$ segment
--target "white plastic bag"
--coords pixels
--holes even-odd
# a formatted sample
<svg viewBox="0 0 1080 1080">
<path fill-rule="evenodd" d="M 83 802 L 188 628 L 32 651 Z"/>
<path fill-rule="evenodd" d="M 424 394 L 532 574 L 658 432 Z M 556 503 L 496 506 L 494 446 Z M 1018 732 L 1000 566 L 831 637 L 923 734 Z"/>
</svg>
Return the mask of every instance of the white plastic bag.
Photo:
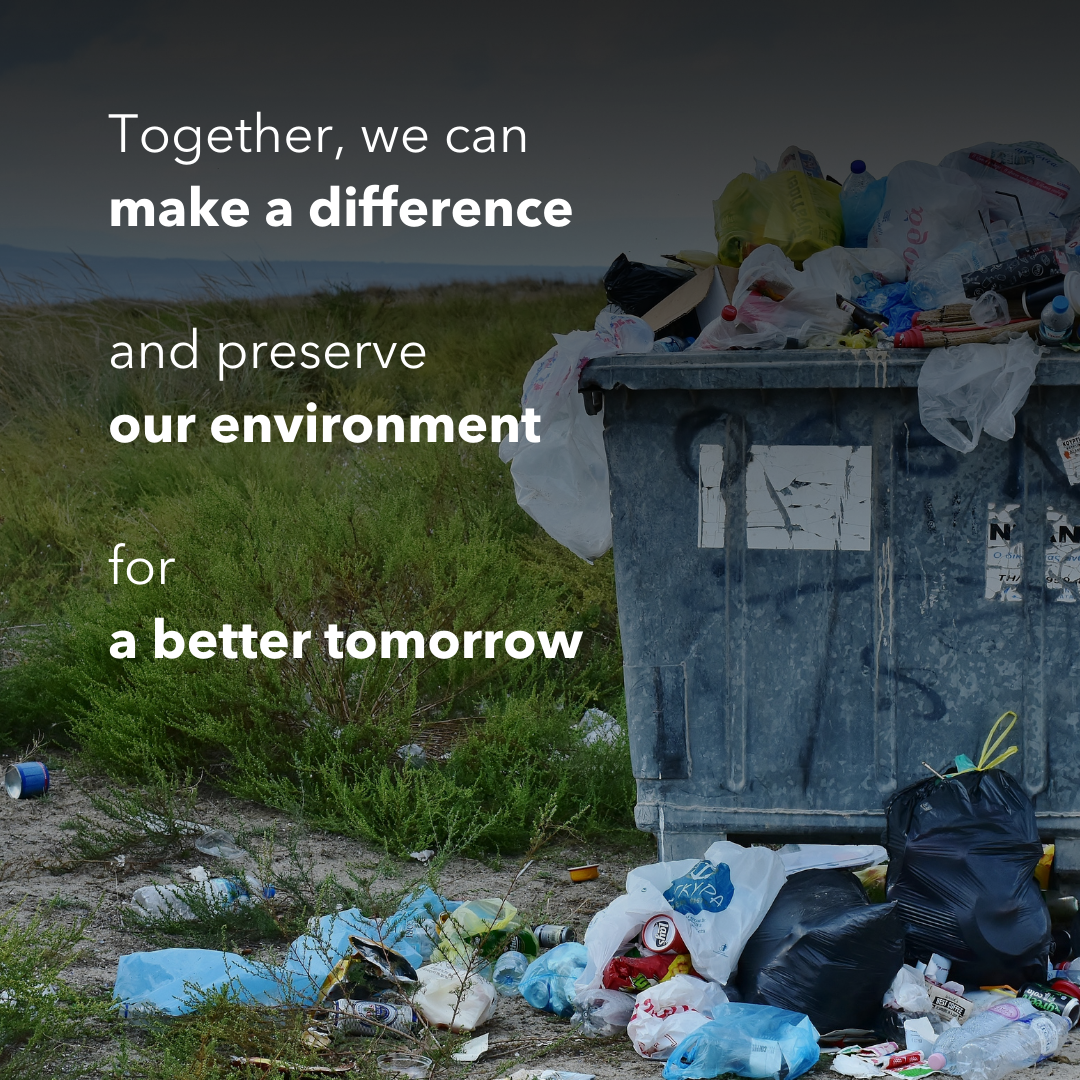
<svg viewBox="0 0 1080 1080">
<path fill-rule="evenodd" d="M 1006 344 L 970 344 L 934 349 L 924 363 L 918 381 L 920 418 L 927 431 L 941 442 L 965 453 L 972 451 L 978 444 L 982 431 L 1002 441 L 1010 440 L 1015 432 L 1015 413 L 1022 407 L 1034 378 L 1041 351 L 1027 334 L 1017 334 Z M 970 429 L 970 438 L 954 424 L 956 420 L 965 421 Z"/>
<path fill-rule="evenodd" d="M 941 160 L 941 166 L 961 171 L 972 178 L 981 190 L 985 201 L 995 218 L 1010 221 L 1019 215 L 1018 198 L 1024 215 L 1029 218 L 1051 215 L 1059 218 L 1068 216 L 1080 209 L 1080 170 L 1062 158 L 1049 146 L 1040 142 L 1019 142 L 1010 144 L 985 143 L 951 153 Z"/>
<path fill-rule="evenodd" d="M 413 998 L 413 1005 L 430 1025 L 449 1029 L 455 1032 L 471 1031 L 487 1022 L 495 1013 L 497 997 L 494 985 L 479 975 L 461 971 L 448 961 L 440 961 L 417 969 L 419 988 Z"/>
<path fill-rule="evenodd" d="M 923 976 L 914 968 L 905 964 L 899 970 L 883 999 L 882 1006 L 917 1015 L 925 1015 L 931 1013 L 933 1009 Z"/>
<path fill-rule="evenodd" d="M 906 280 L 906 267 L 900 255 L 888 248 L 852 248 L 832 247 L 816 253 L 803 262 L 802 285 L 828 290 L 853 300 L 882 285 Z"/>
<path fill-rule="evenodd" d="M 728 1002 L 727 995 L 719 984 L 702 980 L 690 975 L 680 974 L 639 993 L 636 997 L 634 1011 L 627 1027 L 627 1034 L 640 1057 L 653 1060 L 665 1060 L 686 1035 L 715 1017 L 717 1009 Z"/>
<path fill-rule="evenodd" d="M 978 213 L 982 200 L 982 190 L 968 175 L 956 169 L 937 167 L 919 161 L 907 161 L 896 165 L 889 174 L 884 202 L 868 238 L 868 248 L 887 248 L 899 255 L 910 270 L 923 261 L 935 259 L 967 240 L 979 240 L 984 234 Z"/>
<path fill-rule="evenodd" d="M 624 1033 L 635 1009 L 635 998 L 628 993 L 604 989 L 590 990 L 575 999 L 575 1010 L 572 1016 L 572 1026 L 581 1034 L 592 1037 L 597 1036 L 605 1037 Z"/>
<path fill-rule="evenodd" d="M 597 317 L 594 330 L 554 336 L 558 344 L 533 365 L 524 383 L 521 409 L 533 408 L 541 418 L 536 428 L 540 441 L 532 444 L 521 435 L 516 443 L 504 438 L 499 451 L 502 461 L 510 463 L 518 504 L 555 539 L 585 560 L 597 559 L 611 547 L 610 501 L 602 415 L 588 416 L 577 384 L 580 371 L 588 359 L 619 352 L 651 352 L 654 339 L 653 330 L 641 319 L 604 310 Z"/>
<path fill-rule="evenodd" d="M 748 938 L 754 933 L 787 878 L 779 854 L 765 847 L 746 848 L 727 841 L 719 841 L 710 846 L 702 860 L 684 860 L 640 866 L 627 873 L 626 892 L 594 916 L 584 936 L 589 962 L 576 984 L 576 994 L 602 986 L 604 967 L 622 946 L 634 940 L 648 919 L 659 912 L 671 915 L 690 954 L 695 972 L 714 982 L 726 983 Z"/>
</svg>

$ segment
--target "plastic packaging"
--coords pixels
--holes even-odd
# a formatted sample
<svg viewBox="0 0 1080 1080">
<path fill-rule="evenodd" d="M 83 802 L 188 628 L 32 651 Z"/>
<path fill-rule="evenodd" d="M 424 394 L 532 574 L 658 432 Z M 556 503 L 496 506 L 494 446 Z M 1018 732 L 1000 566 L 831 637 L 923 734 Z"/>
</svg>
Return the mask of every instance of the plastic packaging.
<svg viewBox="0 0 1080 1080">
<path fill-rule="evenodd" d="M 143 918 L 159 920 L 170 919 L 195 922 L 199 917 L 188 901 L 198 901 L 215 911 L 234 909 L 239 905 L 253 902 L 251 894 L 273 896 L 273 892 L 248 873 L 245 879 L 201 876 L 191 884 L 150 885 L 139 888 L 132 896 L 131 908 Z"/>
<path fill-rule="evenodd" d="M 909 296 L 923 310 L 929 310 L 953 303 L 963 303 L 966 298 L 963 280 L 964 275 L 980 269 L 985 263 L 979 244 L 973 241 L 966 241 L 934 260 L 921 259 L 913 268 L 909 277 Z"/>
<path fill-rule="evenodd" d="M 981 327 L 991 327 L 1007 325 L 1010 321 L 1010 314 L 1007 300 L 995 291 L 991 290 L 982 294 L 971 307 L 970 313 L 972 322 Z"/>
<path fill-rule="evenodd" d="M 728 1001 L 725 991 L 719 984 L 704 981 L 689 975 L 676 975 L 670 979 L 637 995 L 632 1016 L 627 1027 L 627 1034 L 639 1056 L 652 1060 L 666 1060 L 678 1044 L 692 1031 L 713 1019 Z"/>
<path fill-rule="evenodd" d="M 471 1031 L 487 1022 L 495 1014 L 497 996 L 493 984 L 478 974 L 460 970 L 448 961 L 440 961 L 420 968 L 417 973 L 419 987 L 413 999 L 413 1005 L 430 1025 L 449 1029 L 455 1032 Z"/>
<path fill-rule="evenodd" d="M 978 241 L 985 236 L 978 213 L 982 198 L 981 190 L 969 176 L 957 170 L 937 167 L 919 161 L 907 161 L 896 165 L 890 173 L 883 204 L 868 238 L 868 246 L 889 248 L 901 256 L 910 271 L 923 262 L 932 261 L 966 241 Z"/>
<path fill-rule="evenodd" d="M 1007 442 L 1015 432 L 1015 413 L 1022 407 L 1034 378 L 1041 352 L 1028 335 L 1018 334 L 1006 344 L 972 343 L 934 349 L 923 364 L 918 381 L 920 418 L 927 431 L 944 444 L 966 453 L 976 448 L 983 430 L 992 436 Z M 965 420 L 972 434 L 966 435 L 954 424 L 954 420 Z"/>
<path fill-rule="evenodd" d="M 508 938 L 515 936 L 519 943 L 519 950 L 531 960 L 537 957 L 539 950 L 535 935 L 518 913 L 517 908 L 505 900 L 493 898 L 466 902 L 455 908 L 441 924 L 439 940 L 431 955 L 432 961 L 449 960 L 462 966 L 473 964 L 476 954 L 493 961 L 505 947 Z"/>
<path fill-rule="evenodd" d="M 943 781 L 934 777 L 901 790 L 886 801 L 886 845 L 890 853 L 887 892 L 906 924 L 908 952 L 915 955 L 937 952 L 954 960 L 950 976 L 963 984 L 976 986 L 1013 985 L 1044 978 L 1051 939 L 1050 919 L 1033 872 L 1043 852 L 1034 807 L 1017 779 L 999 768 L 960 772 Z"/>
<path fill-rule="evenodd" d="M 987 205 L 995 217 L 1011 220 L 1017 214 L 1017 199 L 1028 216 L 1051 215 L 1058 218 L 1067 217 L 1080 208 L 1080 171 L 1045 143 L 1032 141 L 1008 144 L 986 143 L 956 151 L 942 159 L 941 166 L 965 172 L 977 184 Z"/>
<path fill-rule="evenodd" d="M 584 936 L 589 962 L 578 984 L 578 991 L 599 988 L 607 962 L 625 945 L 633 941 L 649 918 L 658 913 L 670 913 L 691 955 L 695 971 L 712 982 L 726 983 L 750 935 L 754 932 L 787 878 L 779 854 L 765 847 L 745 848 L 729 841 L 718 841 L 709 847 L 702 860 L 683 860 L 644 865 L 628 872 L 625 893 L 595 915 Z"/>
<path fill-rule="evenodd" d="M 779 854 L 788 875 L 810 869 L 846 869 L 854 871 L 884 862 L 888 858 L 885 849 L 879 845 L 801 844 L 792 843 L 779 848 Z"/>
<path fill-rule="evenodd" d="M 842 869 L 811 869 L 790 876 L 755 933 L 746 944 L 738 964 L 739 988 L 745 1002 L 771 1005 L 808 1015 L 815 1027 L 824 1032 L 846 1027 L 872 1027 L 882 1000 L 904 958 L 904 931 L 894 903 L 871 905 L 859 881 L 850 871 Z"/>
<path fill-rule="evenodd" d="M 500 996 L 509 997 L 517 996 L 519 992 L 519 985 L 530 963 L 529 959 L 520 952 L 512 950 L 502 954 L 494 965 L 492 980 L 497 992 Z"/>
<path fill-rule="evenodd" d="M 841 204 L 844 226 L 844 245 L 848 248 L 866 248 L 868 235 L 880 210 L 885 197 L 887 179 L 876 180 L 866 169 L 865 163 L 859 159 L 851 162 L 851 172 L 841 189 Z"/>
<path fill-rule="evenodd" d="M 684 953 L 649 954 L 634 956 L 615 956 L 605 966 L 603 974 L 603 986 L 608 989 L 636 993 L 680 974 L 694 974 L 690 954 Z"/>
<path fill-rule="evenodd" d="M 914 968 L 905 964 L 899 969 L 884 996 L 883 1003 L 884 1007 L 915 1015 L 925 1015 L 933 1011 L 923 975 Z"/>
<path fill-rule="evenodd" d="M 951 1070 L 953 1075 L 961 1075 L 967 1080 L 998 1080 L 1011 1072 L 1034 1064 L 1057 1053 L 1063 1044 L 1070 1028 L 1069 1021 L 1056 1015 L 1041 1013 L 1008 1024 L 992 1034 L 968 1042 L 957 1053 L 955 1064 Z M 934 1054 L 927 1063 L 939 1067 L 941 1063 Z"/>
<path fill-rule="evenodd" d="M 533 365 L 523 385 L 522 410 L 533 409 L 541 418 L 535 429 L 541 441 L 531 444 L 521 432 L 516 443 L 505 437 L 499 449 L 501 461 L 510 462 L 518 504 L 558 542 L 585 560 L 595 560 L 611 547 L 611 516 L 606 453 L 603 445 L 603 415 L 588 416 L 576 381 L 587 359 L 619 352 L 648 353 L 653 347 L 654 331 L 641 319 L 604 310 L 597 317 L 594 331 L 576 331 L 567 335 L 555 335 L 557 345 Z"/>
<path fill-rule="evenodd" d="M 840 204 L 840 190 L 837 185 L 793 169 L 784 169 L 761 180 L 745 172 L 730 182 L 714 205 L 714 220 L 721 264 L 739 266 L 755 248 L 764 244 L 777 244 L 797 265 L 815 252 L 842 244 L 843 220 Z"/>
<path fill-rule="evenodd" d="M 650 265 L 628 260 L 625 254 L 620 254 L 610 266 L 603 279 L 608 301 L 616 305 L 626 314 L 638 317 L 643 316 L 662 300 L 695 276 L 693 270 Z M 669 334 L 681 337 L 696 335 L 700 328 L 692 311 L 666 328 Z"/>
<path fill-rule="evenodd" d="M 716 1018 L 690 1033 L 672 1052 L 663 1070 L 663 1080 L 679 1080 L 718 1076 L 729 1071 L 745 1077 L 793 1080 L 813 1067 L 819 1059 L 818 1033 L 806 1016 L 767 1006 L 732 1003 L 720 1009 Z"/>
<path fill-rule="evenodd" d="M 968 1020 L 964 1025 L 946 1031 L 938 1035 L 933 1045 L 933 1053 L 941 1055 L 943 1060 L 937 1068 L 951 1075 L 959 1075 L 957 1067 L 958 1054 L 968 1042 L 988 1036 L 1016 1021 L 1036 1014 L 1038 1010 L 1024 998 L 1010 998 L 999 1002 Z"/>
<path fill-rule="evenodd" d="M 1056 297 L 1042 309 L 1038 334 L 1041 344 L 1052 346 L 1060 345 L 1070 337 L 1073 328 L 1074 314 L 1066 297 L 1062 295 Z"/>
<path fill-rule="evenodd" d="M 587 953 L 584 945 L 574 942 L 566 942 L 545 953 L 530 964 L 520 982 L 519 989 L 522 996 L 532 1007 L 570 1018 L 574 1010 L 575 994 L 575 983 L 586 967 Z"/>
<path fill-rule="evenodd" d="M 571 1022 L 580 1034 L 592 1037 L 604 1037 L 624 1034 L 635 1008 L 635 998 L 629 994 L 610 990 L 600 989 L 588 991 L 576 998 Z"/>
</svg>

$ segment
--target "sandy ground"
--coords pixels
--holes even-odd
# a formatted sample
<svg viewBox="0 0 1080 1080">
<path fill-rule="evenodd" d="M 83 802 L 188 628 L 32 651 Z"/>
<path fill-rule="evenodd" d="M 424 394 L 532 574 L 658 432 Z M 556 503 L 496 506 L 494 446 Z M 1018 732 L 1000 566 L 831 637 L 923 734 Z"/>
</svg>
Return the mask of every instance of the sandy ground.
<svg viewBox="0 0 1080 1080">
<path fill-rule="evenodd" d="M 44 799 L 15 801 L 0 796 L 0 914 L 18 903 L 20 919 L 59 896 L 63 905 L 45 909 L 49 917 L 64 920 L 94 912 L 82 950 L 66 973 L 73 985 L 111 991 L 119 955 L 154 947 L 135 927 L 124 906 L 136 888 L 154 881 L 184 878 L 184 870 L 201 863 L 212 870 L 214 861 L 194 851 L 152 872 L 117 866 L 114 862 L 84 863 L 62 869 L 71 859 L 61 825 L 78 813 L 94 815 L 87 794 L 96 789 L 93 779 L 75 778 L 62 768 L 54 770 L 51 793 Z M 499 999 L 495 1017 L 483 1028 L 490 1036 L 490 1052 L 478 1064 L 454 1066 L 453 1073 L 481 1080 L 492 1080 L 524 1067 L 590 1072 L 599 1078 L 658 1078 L 662 1065 L 640 1059 L 625 1038 L 598 1040 L 571 1036 L 568 1022 L 532 1009 L 521 999 Z M 562 845 L 557 841 L 543 851 L 521 877 L 510 898 L 534 922 L 570 923 L 581 939 L 591 916 L 622 892 L 626 871 L 642 858 L 642 853 Z M 372 889 L 402 891 L 423 872 L 416 863 L 388 860 L 371 846 L 335 835 L 312 831 L 300 837 L 296 848 L 314 881 L 331 872 L 343 879 L 348 867 L 379 867 L 372 877 Z M 520 868 L 519 862 L 487 863 L 457 858 L 446 865 L 440 881 L 443 895 L 462 900 L 503 896 Z M 241 833 L 275 825 L 280 836 L 290 824 L 262 807 L 223 797 L 201 799 L 191 817 L 200 823 Z M 1080 1080 L 1080 1029 L 1056 1060 L 1037 1066 L 1043 1080 Z M 566 867 L 594 861 L 601 862 L 600 879 L 578 885 L 569 881 Z M 290 868 L 284 850 L 274 865 Z M 814 1070 L 828 1076 L 827 1057 Z M 110 1055 L 108 1046 L 96 1052 L 103 1061 Z"/>
</svg>

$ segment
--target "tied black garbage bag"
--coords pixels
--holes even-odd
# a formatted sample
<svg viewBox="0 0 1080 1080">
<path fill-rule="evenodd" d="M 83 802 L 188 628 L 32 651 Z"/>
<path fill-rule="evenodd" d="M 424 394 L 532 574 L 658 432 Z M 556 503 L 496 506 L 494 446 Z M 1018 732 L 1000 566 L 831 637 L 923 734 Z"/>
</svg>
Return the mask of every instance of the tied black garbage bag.
<svg viewBox="0 0 1080 1080">
<path fill-rule="evenodd" d="M 926 960 L 933 951 L 954 960 L 950 977 L 968 986 L 1010 984 L 1044 980 L 1051 939 L 1051 920 L 1033 873 L 1042 853 L 1034 807 L 1014 776 L 999 769 L 960 772 L 945 779 L 929 778 L 894 794 L 887 802 L 885 843 L 890 856 L 886 887 L 888 899 L 895 900 L 906 927 L 909 959 Z"/>
<path fill-rule="evenodd" d="M 739 963 L 739 983 L 744 1002 L 771 1005 L 807 1015 L 820 1033 L 848 1027 L 873 1027 L 884 995 L 904 960 L 904 931 L 893 903 L 872 905 L 858 879 L 848 870 L 813 868 L 790 876 L 760 925 L 743 950 Z"/>
<path fill-rule="evenodd" d="M 603 279 L 608 301 L 619 306 L 626 314 L 641 317 L 695 275 L 694 271 L 648 265 L 628 260 L 625 254 L 620 254 L 610 266 Z M 665 334 L 683 337 L 696 336 L 701 330 L 695 311 L 691 311 L 663 330 Z"/>
</svg>

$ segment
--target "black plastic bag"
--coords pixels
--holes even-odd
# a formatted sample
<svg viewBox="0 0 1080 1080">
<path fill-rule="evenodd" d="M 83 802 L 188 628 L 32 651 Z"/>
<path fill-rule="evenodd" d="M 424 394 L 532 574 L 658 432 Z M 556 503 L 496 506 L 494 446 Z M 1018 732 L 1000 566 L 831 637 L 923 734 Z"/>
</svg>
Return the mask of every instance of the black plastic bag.
<svg viewBox="0 0 1080 1080">
<path fill-rule="evenodd" d="M 1042 854 L 1034 807 L 1018 781 L 1000 768 L 955 774 L 946 779 L 928 778 L 897 793 L 887 801 L 885 843 L 890 856 L 886 888 L 906 925 L 909 959 L 926 960 L 933 951 L 954 960 L 950 977 L 967 986 L 1010 984 L 1017 987 L 1026 981 L 1044 981 L 1051 942 L 1051 919 L 1032 873 Z"/>
<path fill-rule="evenodd" d="M 695 271 L 648 265 L 628 260 L 625 254 L 620 254 L 610 266 L 603 279 L 608 301 L 618 305 L 626 314 L 641 317 L 695 275 Z M 691 311 L 663 330 L 665 334 L 683 337 L 696 336 L 701 330 L 695 311 Z"/>
<path fill-rule="evenodd" d="M 766 916 L 745 947 L 739 961 L 739 988 L 746 1002 L 771 1005 L 808 1015 L 820 1034 L 847 1027 L 873 1027 L 885 993 L 903 962 L 905 933 L 893 903 L 871 905 L 860 882 L 850 871 L 835 869 L 812 869 L 793 874 L 778 894 Z"/>
</svg>

